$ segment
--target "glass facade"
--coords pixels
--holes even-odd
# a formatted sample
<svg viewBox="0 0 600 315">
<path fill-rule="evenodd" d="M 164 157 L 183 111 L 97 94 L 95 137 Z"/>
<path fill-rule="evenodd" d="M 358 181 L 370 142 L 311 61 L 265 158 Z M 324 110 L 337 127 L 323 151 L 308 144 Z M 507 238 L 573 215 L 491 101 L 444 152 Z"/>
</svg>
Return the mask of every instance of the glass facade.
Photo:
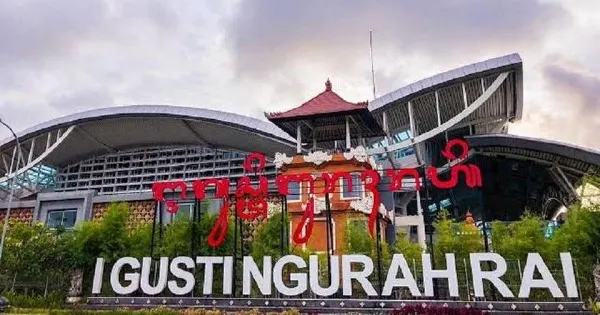
<svg viewBox="0 0 600 315">
<path fill-rule="evenodd" d="M 94 189 L 100 194 L 106 194 L 149 191 L 155 181 L 184 180 L 188 181 L 213 177 L 220 178 L 229 178 L 233 183 L 246 174 L 243 165 L 247 153 L 231 150 L 214 149 L 207 147 L 198 146 L 194 147 L 146 148 L 96 157 L 71 165 L 59 171 L 56 177 L 55 191 L 73 191 Z M 264 174 L 269 178 L 275 178 L 275 168 L 273 164 L 268 162 Z"/>
<path fill-rule="evenodd" d="M 395 143 L 399 143 L 406 140 L 410 139 L 412 133 L 408 130 L 403 131 L 395 133 L 390 137 L 390 141 L 384 137 L 382 140 L 378 141 L 371 145 L 372 148 L 384 147 Z M 415 154 L 414 149 L 411 147 L 396 151 L 393 154 L 395 159 L 397 159 Z M 375 156 L 377 161 L 386 160 L 387 156 L 384 154 L 380 154 Z"/>
</svg>

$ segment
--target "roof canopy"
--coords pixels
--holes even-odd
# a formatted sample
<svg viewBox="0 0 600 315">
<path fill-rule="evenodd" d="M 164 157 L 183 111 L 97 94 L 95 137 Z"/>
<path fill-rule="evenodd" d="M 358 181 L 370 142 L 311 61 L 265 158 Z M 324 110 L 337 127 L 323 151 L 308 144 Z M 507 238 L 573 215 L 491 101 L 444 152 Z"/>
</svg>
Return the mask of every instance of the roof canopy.
<svg viewBox="0 0 600 315">
<path fill-rule="evenodd" d="M 351 124 L 351 134 L 355 137 L 362 137 L 366 138 L 384 135 L 383 131 L 372 115 L 368 108 L 368 102 L 351 103 L 345 100 L 332 90 L 332 85 L 329 79 L 325 82 L 325 90 L 300 106 L 284 112 L 270 113 L 264 113 L 267 118 L 290 135 L 295 137 L 297 132 L 297 128 L 300 124 L 301 130 L 301 135 L 303 140 L 310 140 L 315 139 L 320 143 L 336 140 L 340 140 L 345 138 L 346 126 L 346 118 L 350 120 Z"/>
<path fill-rule="evenodd" d="M 37 162 L 56 167 L 61 167 L 87 158 L 112 152 L 142 147 L 200 145 L 251 152 L 261 152 L 271 156 L 278 152 L 293 152 L 294 140 L 271 123 L 248 117 L 220 111 L 189 107 L 158 105 L 138 105 L 102 108 L 78 113 L 51 120 L 18 133 L 26 164 Z M 16 143 L 12 137 L 0 142 L 0 155 L 6 159 L 8 163 L 0 163 L 0 177 L 6 174 L 11 157 Z"/>
<path fill-rule="evenodd" d="M 537 163 L 549 166 L 557 166 L 567 171 L 567 174 L 572 174 L 578 177 L 588 173 L 596 174 L 600 168 L 600 152 L 590 149 L 580 147 L 573 145 L 548 140 L 524 137 L 507 134 L 494 134 L 492 135 L 482 135 L 466 137 L 470 147 L 480 154 L 494 156 L 501 156 L 534 161 Z"/>
</svg>

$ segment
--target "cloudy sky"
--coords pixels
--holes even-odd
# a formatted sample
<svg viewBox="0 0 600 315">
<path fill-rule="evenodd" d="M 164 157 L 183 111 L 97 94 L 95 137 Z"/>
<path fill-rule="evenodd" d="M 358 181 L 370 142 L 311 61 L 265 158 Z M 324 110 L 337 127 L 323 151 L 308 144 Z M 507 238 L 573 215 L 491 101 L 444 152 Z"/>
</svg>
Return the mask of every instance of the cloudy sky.
<svg viewBox="0 0 600 315">
<path fill-rule="evenodd" d="M 261 0 L 210 1 L 188 0 L 24 0 L 20 1 L 0 1 L 0 117 L 19 130 L 58 116 L 99 107 L 134 104 L 171 104 L 220 109 L 263 118 L 262 112 L 291 108 L 322 91 L 324 80 L 331 77 L 335 91 L 353 102 L 371 99 L 368 30 L 373 29 L 376 79 L 379 95 L 433 74 L 496 56 L 518 52 L 524 60 L 525 107 L 523 121 L 511 127 L 511 133 L 557 140 L 600 149 L 600 73 L 600 0 L 466 0 L 424 1 L 385 0 L 376 2 L 353 0 L 309 0 L 297 1 Z"/>
</svg>

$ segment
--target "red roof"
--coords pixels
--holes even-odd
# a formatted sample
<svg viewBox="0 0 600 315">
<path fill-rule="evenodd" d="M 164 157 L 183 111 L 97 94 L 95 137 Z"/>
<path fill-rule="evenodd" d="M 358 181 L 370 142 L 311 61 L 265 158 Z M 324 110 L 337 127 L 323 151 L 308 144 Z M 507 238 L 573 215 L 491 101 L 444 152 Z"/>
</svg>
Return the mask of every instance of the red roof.
<svg viewBox="0 0 600 315">
<path fill-rule="evenodd" d="M 326 88 L 323 92 L 298 107 L 284 112 L 274 113 L 265 113 L 265 116 L 269 119 L 275 119 L 288 118 L 312 116 L 317 115 L 351 111 L 354 110 L 358 110 L 367 109 L 368 106 L 367 102 L 355 103 L 348 102 L 332 91 L 331 83 L 328 78 L 325 84 Z"/>
</svg>

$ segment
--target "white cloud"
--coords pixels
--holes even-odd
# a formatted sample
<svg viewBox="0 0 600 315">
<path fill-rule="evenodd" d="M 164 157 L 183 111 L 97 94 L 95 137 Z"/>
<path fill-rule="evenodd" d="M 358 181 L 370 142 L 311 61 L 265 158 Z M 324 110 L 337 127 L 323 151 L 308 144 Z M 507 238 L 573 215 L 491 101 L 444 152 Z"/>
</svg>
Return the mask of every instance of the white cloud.
<svg viewBox="0 0 600 315">
<path fill-rule="evenodd" d="M 331 78 L 336 91 L 349 100 L 360 101 L 372 98 L 368 44 L 368 29 L 374 30 L 378 95 L 438 72 L 506 53 L 519 52 L 525 61 L 525 115 L 522 123 L 512 128 L 519 134 L 552 138 L 598 148 L 600 141 L 586 135 L 585 127 L 577 123 L 582 111 L 565 109 L 564 102 L 575 102 L 567 96 L 583 89 L 594 97 L 597 93 L 583 86 L 600 72 L 600 67 L 595 60 L 599 52 L 600 23 L 592 13 L 598 4 L 595 0 L 573 2 L 559 1 L 454 1 L 442 6 L 410 1 L 386 1 L 376 5 L 364 2 L 326 2 L 235 1 L 223 2 L 184 0 L 171 2 L 158 0 L 149 1 L 93 0 L 82 2 L 77 0 L 0 2 L 0 110 L 2 118 L 19 130 L 54 117 L 92 108 L 120 104 L 175 104 L 220 109 L 262 118 L 262 112 L 293 107 L 320 92 L 326 79 Z M 571 132 L 557 133 L 551 128 L 559 117 L 573 116 Z M 586 77 L 567 89 L 566 84 L 581 76 Z M 595 104 L 581 106 L 596 112 Z M 0 137 L 8 133 L 0 129 Z"/>
</svg>

